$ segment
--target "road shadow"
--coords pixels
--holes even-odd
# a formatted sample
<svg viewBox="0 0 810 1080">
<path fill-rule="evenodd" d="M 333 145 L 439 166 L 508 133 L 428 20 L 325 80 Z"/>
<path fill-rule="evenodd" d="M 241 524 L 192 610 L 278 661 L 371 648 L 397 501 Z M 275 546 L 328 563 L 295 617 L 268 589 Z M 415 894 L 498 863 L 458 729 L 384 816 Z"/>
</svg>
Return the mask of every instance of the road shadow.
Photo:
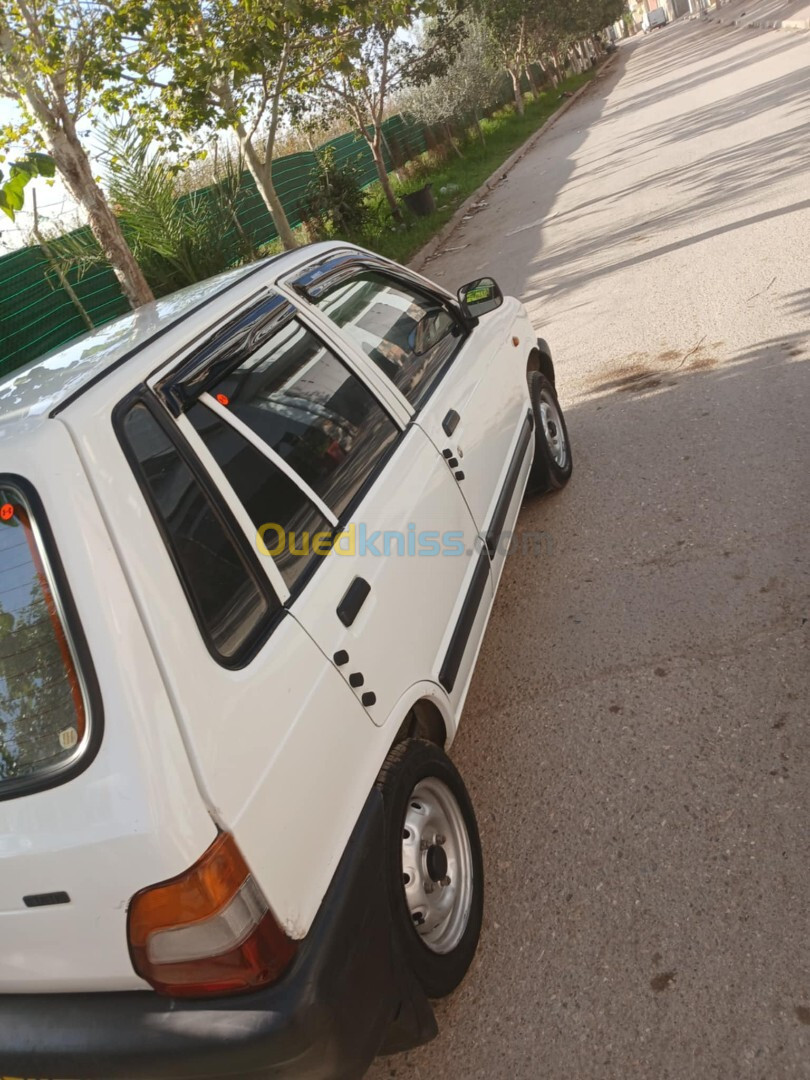
<svg viewBox="0 0 810 1080">
<path fill-rule="evenodd" d="M 673 167 L 670 162 L 656 173 L 646 172 L 633 182 L 553 214 L 555 224 L 568 218 L 577 220 L 616 209 L 617 213 L 633 206 L 633 197 L 642 191 L 662 190 L 654 220 L 631 220 L 623 225 L 611 214 L 576 243 L 536 244 L 534 256 L 527 261 L 521 296 L 525 302 L 562 295 L 590 281 L 727 233 L 808 209 L 810 199 L 757 213 L 761 192 L 792 177 L 810 175 L 810 123 L 805 106 L 810 97 L 810 68 L 778 77 L 754 89 L 695 109 L 674 118 L 645 128 L 634 143 L 626 144 L 621 151 L 622 165 L 630 164 L 635 149 L 649 161 L 660 147 L 686 142 L 716 131 L 728 131 L 754 117 L 762 117 L 761 136 L 753 141 L 747 139 L 721 150 L 704 154 Z M 765 116 L 774 109 L 801 119 L 789 129 L 769 132 Z M 575 171 L 567 191 L 588 190 L 594 174 L 590 159 L 582 171 Z M 741 216 L 710 228 L 700 227 L 738 207 Z M 691 226 L 695 231 L 667 243 L 666 236 Z M 599 168 L 616 170 L 618 154 Z M 637 253 L 626 246 L 637 243 L 645 245 Z M 677 203 L 667 199 L 669 192 L 677 192 Z"/>
<path fill-rule="evenodd" d="M 750 53 L 739 54 L 739 47 L 758 37 L 760 32 L 748 30 L 716 30 L 695 22 L 694 28 L 679 28 L 677 35 L 656 35 L 635 53 L 633 71 L 624 82 L 623 87 L 630 91 L 634 85 L 648 84 L 651 79 L 660 79 L 664 76 L 678 74 L 677 78 L 668 78 L 659 89 L 645 92 L 642 99 L 632 99 L 605 110 L 605 123 L 615 123 L 639 108 L 660 105 L 671 106 L 673 97 L 701 87 L 708 81 L 734 74 L 751 66 Z M 755 63 L 761 63 L 771 57 L 803 46 L 801 40 L 788 35 L 775 37 L 766 43 L 759 43 Z M 712 61 L 710 73 L 703 68 L 691 70 L 710 57 Z M 723 53 L 733 50 L 735 55 L 723 57 Z"/>
</svg>

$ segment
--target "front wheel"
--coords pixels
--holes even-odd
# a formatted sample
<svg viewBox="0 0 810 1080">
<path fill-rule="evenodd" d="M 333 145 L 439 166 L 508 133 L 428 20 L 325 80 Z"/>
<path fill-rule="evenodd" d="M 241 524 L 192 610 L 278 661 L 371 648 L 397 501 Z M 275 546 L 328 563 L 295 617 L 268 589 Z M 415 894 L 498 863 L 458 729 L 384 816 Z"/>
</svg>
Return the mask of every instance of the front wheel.
<svg viewBox="0 0 810 1080">
<path fill-rule="evenodd" d="M 535 454 L 528 482 L 527 490 L 532 493 L 542 493 L 563 488 L 570 478 L 573 466 L 571 447 L 566 424 L 554 387 L 541 372 L 531 372 L 528 378 L 529 393 L 535 421 Z"/>
<path fill-rule="evenodd" d="M 394 928 L 403 956 L 428 997 L 440 998 L 454 990 L 465 976 L 476 951 L 483 915 L 483 859 L 474 811 L 463 780 L 450 759 L 438 746 L 423 739 L 409 739 L 392 748 L 378 779 L 385 807 L 387 846 L 386 869 Z"/>
</svg>

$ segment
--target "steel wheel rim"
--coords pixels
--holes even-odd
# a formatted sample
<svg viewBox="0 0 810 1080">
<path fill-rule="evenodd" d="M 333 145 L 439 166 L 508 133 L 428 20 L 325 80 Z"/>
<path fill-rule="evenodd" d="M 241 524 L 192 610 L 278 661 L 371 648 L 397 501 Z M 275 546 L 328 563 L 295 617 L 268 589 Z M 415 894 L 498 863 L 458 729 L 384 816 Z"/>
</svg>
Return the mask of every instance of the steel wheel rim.
<svg viewBox="0 0 810 1080">
<path fill-rule="evenodd" d="M 551 456 L 558 468 L 564 468 L 567 461 L 567 446 L 561 417 L 558 407 L 550 394 L 545 390 L 541 392 L 539 405 L 540 417 L 544 435 Z"/>
<path fill-rule="evenodd" d="M 409 797 L 402 834 L 402 878 L 406 901 L 413 926 L 424 944 L 432 951 L 439 954 L 449 953 L 459 944 L 468 925 L 473 896 L 473 867 L 471 843 L 459 804 L 449 787 L 436 777 L 426 777 L 417 784 Z"/>
</svg>

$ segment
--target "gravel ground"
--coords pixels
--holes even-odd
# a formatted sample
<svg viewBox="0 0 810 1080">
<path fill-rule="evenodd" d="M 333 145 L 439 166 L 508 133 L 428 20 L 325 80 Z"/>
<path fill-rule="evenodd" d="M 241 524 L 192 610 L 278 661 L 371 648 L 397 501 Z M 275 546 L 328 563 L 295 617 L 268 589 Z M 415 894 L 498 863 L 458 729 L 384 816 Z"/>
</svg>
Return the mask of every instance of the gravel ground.
<svg viewBox="0 0 810 1080">
<path fill-rule="evenodd" d="M 485 923 L 479 956 L 461 989 L 437 1008 L 441 1034 L 430 1046 L 376 1063 L 372 1079 L 461 1078 L 763 1078 L 810 1078 L 810 771 L 808 767 L 808 599 L 810 272 L 810 35 L 725 28 L 688 21 L 621 47 L 619 59 L 488 198 L 488 204 L 424 271 L 449 286 L 492 271 L 506 291 L 521 296 L 554 352 L 575 455 L 574 479 L 562 494 L 526 504 L 519 530 L 545 533 L 545 555 L 511 555 L 453 752 L 477 805 L 488 871 Z"/>
</svg>

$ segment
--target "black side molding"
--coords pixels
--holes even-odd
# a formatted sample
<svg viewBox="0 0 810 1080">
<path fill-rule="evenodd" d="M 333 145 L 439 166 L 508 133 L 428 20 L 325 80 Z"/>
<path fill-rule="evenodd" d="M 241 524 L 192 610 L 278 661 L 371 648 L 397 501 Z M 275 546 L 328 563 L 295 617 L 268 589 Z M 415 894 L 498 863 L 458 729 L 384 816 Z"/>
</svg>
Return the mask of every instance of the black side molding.
<svg viewBox="0 0 810 1080">
<path fill-rule="evenodd" d="M 453 635 L 439 674 L 439 681 L 449 694 L 453 690 L 458 673 L 487 583 L 489 576 L 489 559 L 487 549 L 482 546 L 478 559 Z"/>
<path fill-rule="evenodd" d="M 344 626 L 348 627 L 352 625 L 371 590 L 369 583 L 361 577 L 355 577 L 338 605 L 336 610 L 338 617 Z"/>
<path fill-rule="evenodd" d="M 495 555 L 501 537 L 508 512 L 525 458 L 534 424 L 532 413 L 527 413 L 509 469 L 485 537 L 487 551 L 492 559 Z"/>
<path fill-rule="evenodd" d="M 31 908 L 71 903 L 70 898 L 68 893 L 64 891 L 57 891 L 49 893 L 31 894 L 23 896 L 23 901 L 26 907 Z"/>
</svg>

